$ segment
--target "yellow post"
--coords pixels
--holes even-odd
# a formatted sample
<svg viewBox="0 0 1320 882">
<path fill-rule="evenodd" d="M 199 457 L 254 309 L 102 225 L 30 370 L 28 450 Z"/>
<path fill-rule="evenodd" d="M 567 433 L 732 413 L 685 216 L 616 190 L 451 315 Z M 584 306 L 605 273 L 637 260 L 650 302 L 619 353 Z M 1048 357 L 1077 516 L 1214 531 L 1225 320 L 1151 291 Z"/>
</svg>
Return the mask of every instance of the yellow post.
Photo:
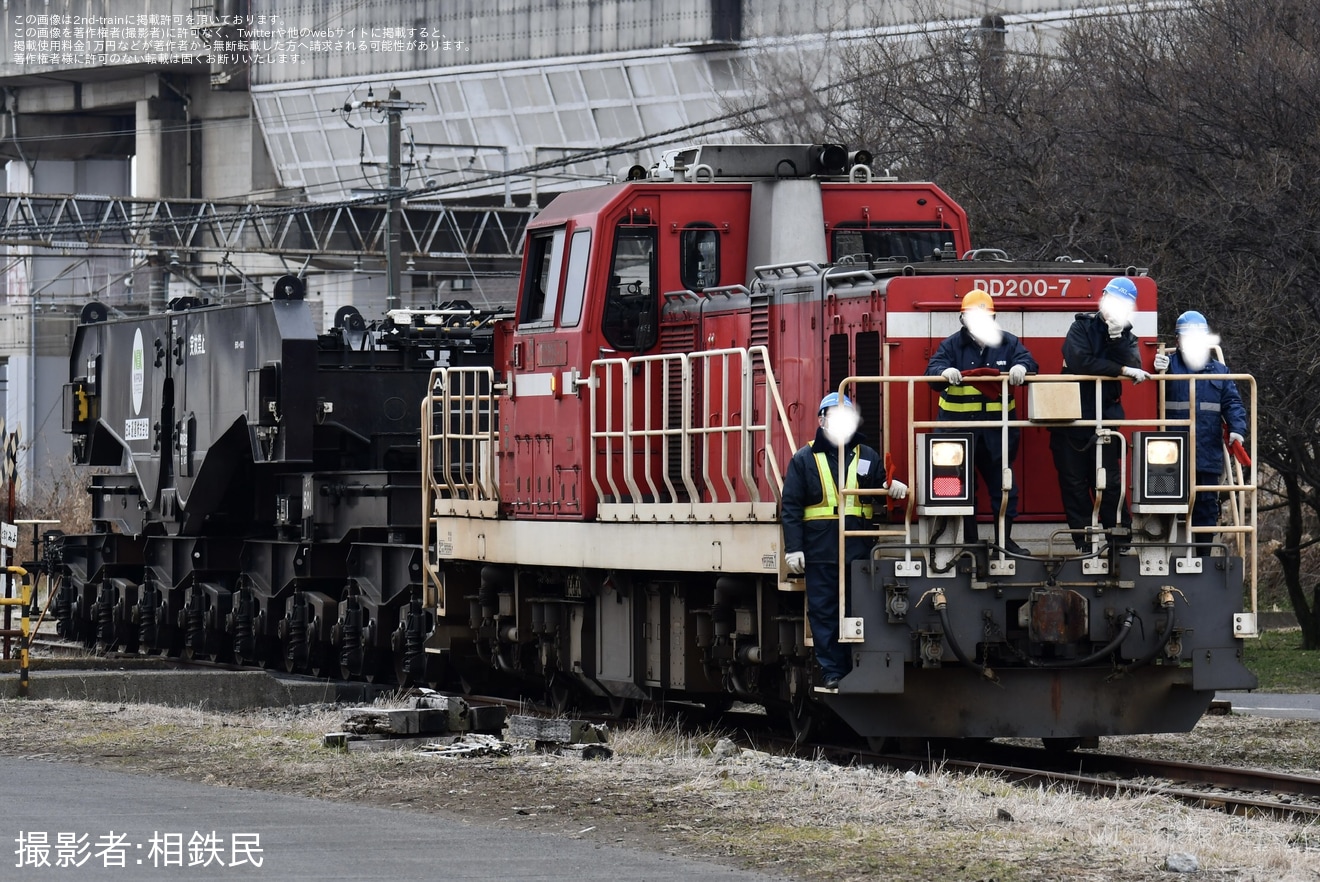
<svg viewBox="0 0 1320 882">
<path fill-rule="evenodd" d="M 0 598 L 0 605 L 21 605 L 20 631 L 19 638 L 20 677 L 18 692 L 18 697 L 27 697 L 29 680 L 29 662 L 30 626 L 29 609 L 31 597 L 31 587 L 26 569 L 19 566 L 8 566 L 4 568 L 6 572 L 20 576 L 22 580 L 19 598 Z"/>
</svg>

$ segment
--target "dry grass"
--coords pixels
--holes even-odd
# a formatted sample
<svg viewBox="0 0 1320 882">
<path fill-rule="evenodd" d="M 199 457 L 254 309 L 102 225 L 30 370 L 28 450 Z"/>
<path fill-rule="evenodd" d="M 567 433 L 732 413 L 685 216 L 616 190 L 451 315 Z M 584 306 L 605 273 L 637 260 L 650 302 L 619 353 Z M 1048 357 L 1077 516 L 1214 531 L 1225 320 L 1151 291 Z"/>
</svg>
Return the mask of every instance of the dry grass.
<svg viewBox="0 0 1320 882">
<path fill-rule="evenodd" d="M 164 707 L 46 701 L 0 701 L 3 752 L 150 771 L 223 785 L 264 789 L 357 803 L 463 815 L 474 821 L 709 858 L 804 879 L 990 880 L 1168 880 L 1163 864 L 1171 851 L 1195 854 L 1206 877 L 1264 881 L 1320 879 L 1320 830 L 1293 824 L 1231 817 L 1148 796 L 1103 800 L 1081 798 L 1063 790 L 1012 785 L 993 778 L 938 773 L 912 778 L 885 770 L 850 768 L 750 751 L 720 759 L 709 750 L 720 733 L 691 734 L 652 720 L 614 734 L 615 760 L 595 762 L 519 751 L 508 758 L 445 759 L 409 751 L 339 753 L 320 747 L 321 736 L 342 724 L 343 711 L 320 706 L 231 715 Z M 1248 717 L 1207 718 L 1193 735 L 1106 740 L 1104 748 L 1221 759 L 1254 759 L 1257 766 L 1276 756 L 1283 768 L 1315 768 L 1320 735 L 1317 725 Z"/>
</svg>

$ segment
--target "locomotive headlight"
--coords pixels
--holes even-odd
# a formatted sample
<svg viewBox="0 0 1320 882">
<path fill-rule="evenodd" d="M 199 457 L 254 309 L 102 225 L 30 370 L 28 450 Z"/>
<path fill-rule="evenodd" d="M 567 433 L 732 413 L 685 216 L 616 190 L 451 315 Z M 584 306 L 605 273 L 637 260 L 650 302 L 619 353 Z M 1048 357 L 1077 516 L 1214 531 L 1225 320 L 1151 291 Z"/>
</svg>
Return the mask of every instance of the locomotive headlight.
<svg viewBox="0 0 1320 882">
<path fill-rule="evenodd" d="M 958 515 L 974 513 L 974 484 L 971 473 L 973 436 L 969 433 L 918 435 L 918 514 Z"/>
<path fill-rule="evenodd" d="M 965 445 L 960 441 L 951 441 L 935 439 L 931 445 L 931 465 L 937 467 L 954 467 L 963 465 L 966 454 Z"/>
<path fill-rule="evenodd" d="M 1181 446 L 1174 439 L 1155 438 L 1146 440 L 1146 460 L 1148 464 L 1166 466 L 1175 464 L 1179 461 L 1181 454 Z"/>
<path fill-rule="evenodd" d="M 1186 449 L 1187 439 L 1185 435 L 1173 433 L 1138 432 L 1133 435 L 1133 467 L 1132 510 L 1139 513 L 1186 513 L 1190 500 Z"/>
</svg>

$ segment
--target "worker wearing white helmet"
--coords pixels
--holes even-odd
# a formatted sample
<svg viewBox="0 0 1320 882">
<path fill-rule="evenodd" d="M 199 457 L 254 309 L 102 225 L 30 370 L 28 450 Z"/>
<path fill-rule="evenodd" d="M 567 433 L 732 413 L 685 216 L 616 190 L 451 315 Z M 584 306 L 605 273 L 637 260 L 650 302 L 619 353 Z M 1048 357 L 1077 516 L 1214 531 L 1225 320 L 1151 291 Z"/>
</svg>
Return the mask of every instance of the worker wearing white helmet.
<svg viewBox="0 0 1320 882">
<path fill-rule="evenodd" d="M 849 653 L 839 642 L 838 561 L 838 519 L 841 505 L 848 530 L 867 530 L 873 521 L 874 509 L 884 498 L 840 494 L 839 447 L 844 448 L 843 490 L 888 490 L 889 497 L 905 499 L 908 488 L 899 480 L 886 480 L 883 460 L 858 431 L 861 419 L 848 397 L 832 392 L 823 397 L 818 408 L 818 427 L 814 441 L 797 451 L 787 467 L 781 499 L 781 520 L 784 538 L 785 560 L 790 573 L 805 575 L 809 619 L 823 688 L 834 689 L 851 668 Z M 873 540 L 850 535 L 845 544 L 846 563 L 868 556 Z"/>
</svg>

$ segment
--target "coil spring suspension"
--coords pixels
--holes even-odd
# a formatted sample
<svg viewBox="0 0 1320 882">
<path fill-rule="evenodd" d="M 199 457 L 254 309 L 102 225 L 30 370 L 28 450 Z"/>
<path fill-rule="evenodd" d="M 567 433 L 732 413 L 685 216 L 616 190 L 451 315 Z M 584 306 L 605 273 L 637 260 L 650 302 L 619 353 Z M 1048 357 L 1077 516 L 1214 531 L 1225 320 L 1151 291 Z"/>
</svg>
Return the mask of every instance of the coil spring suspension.
<svg viewBox="0 0 1320 882">
<path fill-rule="evenodd" d="M 56 623 L 57 634 L 66 639 L 74 639 L 77 635 L 74 617 L 75 600 L 77 596 L 76 588 L 70 580 L 64 580 L 59 586 L 52 609 L 52 615 Z"/>
<path fill-rule="evenodd" d="M 340 660 L 343 667 L 354 673 L 360 673 L 363 657 L 362 645 L 363 627 L 363 612 L 356 597 L 350 596 L 348 600 L 345 612 L 341 635 L 341 645 Z"/>
<path fill-rule="evenodd" d="M 424 613 L 419 599 L 415 597 L 410 601 L 405 637 L 403 668 L 410 678 L 419 678 L 425 673 L 424 626 Z"/>
<path fill-rule="evenodd" d="M 102 584 L 98 591 L 98 598 L 96 603 L 97 641 L 105 646 L 113 645 L 115 637 L 114 619 L 115 591 L 111 585 Z"/>
<path fill-rule="evenodd" d="M 194 592 L 190 597 L 185 610 L 185 645 L 195 652 L 202 652 L 205 647 L 205 630 L 202 599 L 198 593 Z"/>
<path fill-rule="evenodd" d="M 252 600 L 250 592 L 245 589 L 239 592 L 234 611 L 234 641 L 233 650 L 236 657 L 242 659 L 252 659 L 255 655 L 255 640 L 252 609 Z"/>
<path fill-rule="evenodd" d="M 298 665 L 305 663 L 308 657 L 308 633 L 307 608 L 305 600 L 301 594 L 297 594 L 294 599 L 289 613 L 286 658 L 288 662 Z"/>
<path fill-rule="evenodd" d="M 158 605 L 157 600 L 158 594 L 154 586 L 144 584 L 138 606 L 138 644 L 143 647 L 154 648 L 157 641 L 157 615 Z"/>
</svg>

